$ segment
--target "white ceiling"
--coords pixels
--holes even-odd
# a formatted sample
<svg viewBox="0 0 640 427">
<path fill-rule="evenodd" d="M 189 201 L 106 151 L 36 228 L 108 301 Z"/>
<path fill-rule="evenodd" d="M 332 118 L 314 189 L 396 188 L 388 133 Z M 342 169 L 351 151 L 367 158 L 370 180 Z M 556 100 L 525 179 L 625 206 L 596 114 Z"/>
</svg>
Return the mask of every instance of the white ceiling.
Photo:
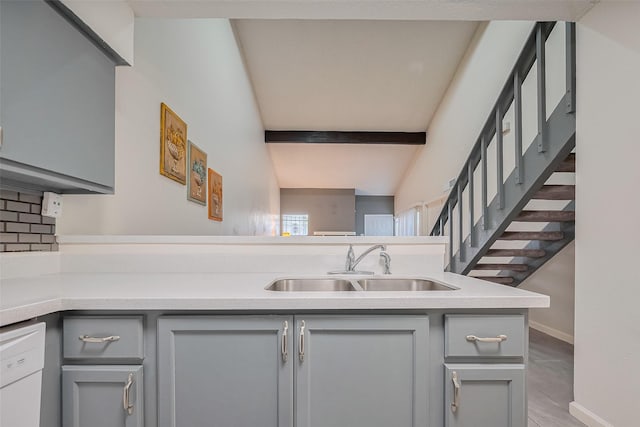
<svg viewBox="0 0 640 427">
<path fill-rule="evenodd" d="M 236 20 L 233 24 L 256 96 L 265 129 L 274 130 L 401 131 L 406 132 L 425 131 L 477 27 L 477 22 L 412 21 Z M 355 188 L 359 194 L 393 195 L 417 148 L 412 146 L 360 145 L 268 144 L 281 188 Z"/>
<path fill-rule="evenodd" d="M 401 179 L 420 146 L 369 145 L 364 148 L 360 145 L 344 144 L 279 144 L 270 144 L 271 155 L 281 188 L 355 188 L 358 195 L 393 195 Z"/>
<path fill-rule="evenodd" d="M 232 22 L 250 75 L 265 128 L 277 130 L 342 130 L 425 131 L 480 20 L 577 20 L 593 6 L 594 0 L 403 0 L 128 0 L 136 16 L 172 18 L 237 18 Z M 358 145 L 268 144 L 279 183 L 282 188 L 355 188 L 358 194 L 393 195 L 418 148 L 414 146 Z"/>
<path fill-rule="evenodd" d="M 273 130 L 425 131 L 477 26 L 475 22 L 412 21 L 364 21 L 236 20 L 234 25 L 246 62 L 265 128 Z"/>
<path fill-rule="evenodd" d="M 262 19 L 355 19 L 388 20 L 472 20 L 476 21 L 497 20 L 561 20 L 576 21 L 599 0 L 409 0 L 219 0 L 128 0 L 136 15 L 142 17 L 185 18 L 239 18 Z"/>
</svg>

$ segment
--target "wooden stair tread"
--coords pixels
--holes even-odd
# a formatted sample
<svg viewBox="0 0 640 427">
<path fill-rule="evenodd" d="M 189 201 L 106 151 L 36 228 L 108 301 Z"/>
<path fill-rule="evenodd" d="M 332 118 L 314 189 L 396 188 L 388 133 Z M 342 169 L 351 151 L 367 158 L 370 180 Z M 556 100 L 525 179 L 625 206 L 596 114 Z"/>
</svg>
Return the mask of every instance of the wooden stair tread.
<svg viewBox="0 0 640 427">
<path fill-rule="evenodd" d="M 531 199 L 544 200 L 575 200 L 575 185 L 544 185 Z"/>
<path fill-rule="evenodd" d="M 527 241 L 534 240 L 549 241 L 553 241 L 562 240 L 564 237 L 564 233 L 560 231 L 548 232 L 541 231 L 541 232 L 522 231 L 518 232 L 504 232 L 497 240 L 523 240 Z"/>
<path fill-rule="evenodd" d="M 546 252 L 541 249 L 491 249 L 483 256 L 490 257 L 519 257 L 540 258 L 545 256 Z"/>
<path fill-rule="evenodd" d="M 575 166 L 576 158 L 575 153 L 570 153 L 567 157 L 567 158 L 563 160 L 556 170 L 556 172 L 575 172 Z"/>
<path fill-rule="evenodd" d="M 473 270 L 502 270 L 523 272 L 528 270 L 529 267 L 525 264 L 494 263 L 482 263 L 476 264 L 473 268 Z"/>
<path fill-rule="evenodd" d="M 470 276 L 477 279 L 484 280 L 500 284 L 510 285 L 514 282 L 514 278 L 509 276 Z"/>
<path fill-rule="evenodd" d="M 570 222 L 575 221 L 575 211 L 543 210 L 524 210 L 513 220 L 519 222 Z"/>
</svg>

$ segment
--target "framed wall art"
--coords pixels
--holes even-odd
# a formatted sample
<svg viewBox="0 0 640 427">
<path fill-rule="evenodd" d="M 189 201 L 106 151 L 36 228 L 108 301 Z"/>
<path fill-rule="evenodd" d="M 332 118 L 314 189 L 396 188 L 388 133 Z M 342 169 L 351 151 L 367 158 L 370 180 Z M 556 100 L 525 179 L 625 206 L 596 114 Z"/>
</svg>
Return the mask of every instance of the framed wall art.
<svg viewBox="0 0 640 427">
<path fill-rule="evenodd" d="M 188 200 L 204 205 L 206 205 L 207 199 L 207 155 L 196 145 L 192 142 L 188 140 L 188 146 L 187 150 L 188 154 L 188 159 L 187 163 L 188 167 L 187 192 L 187 196 Z"/>
<path fill-rule="evenodd" d="M 208 168 L 208 218 L 217 221 L 223 221 L 223 197 L 222 176 L 213 170 Z"/>
<path fill-rule="evenodd" d="M 186 177 L 187 127 L 186 123 L 165 104 L 161 103 L 160 153 L 160 174 L 161 174 L 182 184 L 186 184 Z"/>
</svg>

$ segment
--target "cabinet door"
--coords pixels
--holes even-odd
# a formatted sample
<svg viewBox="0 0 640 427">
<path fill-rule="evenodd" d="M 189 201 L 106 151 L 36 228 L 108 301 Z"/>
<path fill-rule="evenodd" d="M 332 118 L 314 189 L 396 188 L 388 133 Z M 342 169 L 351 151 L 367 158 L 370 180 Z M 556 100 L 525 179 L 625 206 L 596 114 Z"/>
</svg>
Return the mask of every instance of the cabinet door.
<svg viewBox="0 0 640 427">
<path fill-rule="evenodd" d="M 494 427 L 526 427 L 525 375 L 525 366 L 520 364 L 445 364 L 445 427 L 489 426 Z"/>
<path fill-rule="evenodd" d="M 158 407 L 159 427 L 248 427 L 252 426 L 269 427 L 291 427 L 293 417 L 293 341 L 293 318 L 285 316 L 259 316 L 197 317 L 192 316 L 182 318 L 170 317 L 160 318 L 158 322 Z"/>
<path fill-rule="evenodd" d="M 424 316 L 296 316 L 296 427 L 427 427 L 428 401 L 428 318 Z"/>
<path fill-rule="evenodd" d="M 104 366 L 89 365 L 85 366 L 62 366 L 62 398 L 63 426 L 68 427 L 143 427 L 143 366 L 128 365 L 116 366 Z"/>
<path fill-rule="evenodd" d="M 23 166 L 26 174 L 39 177 L 43 171 L 50 172 L 58 179 L 72 178 L 94 184 L 97 191 L 108 191 L 114 187 L 115 125 L 115 64 L 99 49 L 44 1 L 0 1 L 0 13 L 2 48 L 0 55 L 0 124 L 4 135 L 0 158 L 10 163 L 2 164 L 9 168 Z"/>
</svg>

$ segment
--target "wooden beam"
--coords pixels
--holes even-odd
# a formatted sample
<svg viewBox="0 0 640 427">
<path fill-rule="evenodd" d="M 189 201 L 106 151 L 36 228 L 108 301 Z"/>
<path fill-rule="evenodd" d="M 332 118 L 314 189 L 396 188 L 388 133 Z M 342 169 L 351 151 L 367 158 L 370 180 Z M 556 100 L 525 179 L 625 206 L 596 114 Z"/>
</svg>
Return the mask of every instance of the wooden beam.
<svg viewBox="0 0 640 427">
<path fill-rule="evenodd" d="M 534 240 L 549 241 L 562 240 L 564 236 L 563 232 L 535 232 L 522 231 L 518 232 L 504 232 L 497 240 L 522 240 L 527 241 Z"/>
<path fill-rule="evenodd" d="M 529 210 L 524 210 L 513 220 L 517 222 L 568 222 L 575 221 L 575 211 L 561 211 L 547 210 L 543 211 Z"/>
<path fill-rule="evenodd" d="M 566 159 L 560 164 L 556 170 L 556 172 L 575 172 L 576 170 L 575 165 L 576 161 L 576 157 L 575 153 L 570 153 Z"/>
<path fill-rule="evenodd" d="M 544 200 L 575 200 L 575 185 L 544 185 L 533 197 L 533 199 Z"/>
<path fill-rule="evenodd" d="M 528 249 L 490 249 L 484 257 L 523 257 L 538 258 L 543 257 L 547 254 L 544 250 Z"/>
<path fill-rule="evenodd" d="M 426 145 L 426 132 L 380 132 L 358 131 L 287 131 L 265 130 L 265 143 L 310 143 L 333 144 L 382 144 L 405 145 Z"/>
<path fill-rule="evenodd" d="M 514 281 L 513 277 L 508 276 L 470 276 L 477 279 L 484 280 L 500 284 L 511 285 Z"/>
<path fill-rule="evenodd" d="M 528 267 L 526 264 L 517 264 L 501 263 L 489 264 L 485 263 L 481 263 L 474 266 L 471 270 L 489 270 L 512 271 L 517 271 L 522 272 L 527 271 Z"/>
</svg>

